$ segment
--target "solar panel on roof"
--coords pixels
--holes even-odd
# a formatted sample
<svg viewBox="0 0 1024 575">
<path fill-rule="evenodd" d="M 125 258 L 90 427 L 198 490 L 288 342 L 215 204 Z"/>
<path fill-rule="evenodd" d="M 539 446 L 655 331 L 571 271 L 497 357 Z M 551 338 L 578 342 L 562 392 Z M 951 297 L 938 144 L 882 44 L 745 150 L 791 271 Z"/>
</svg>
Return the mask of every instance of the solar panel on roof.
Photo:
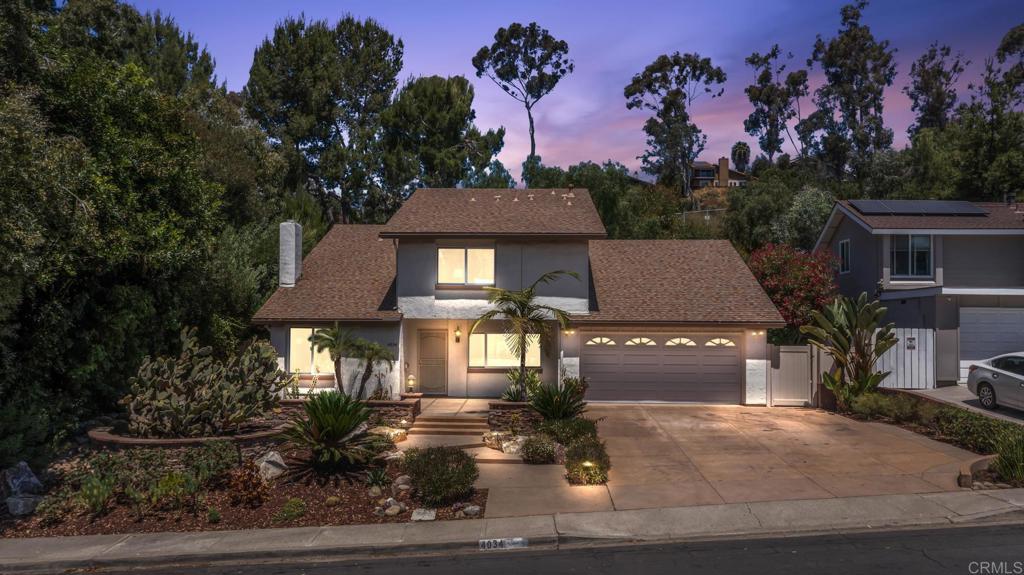
<svg viewBox="0 0 1024 575">
<path fill-rule="evenodd" d="M 850 204 L 861 213 L 865 215 L 918 215 L 969 216 L 979 216 L 987 214 L 984 210 L 967 201 L 933 200 L 851 200 Z"/>
</svg>

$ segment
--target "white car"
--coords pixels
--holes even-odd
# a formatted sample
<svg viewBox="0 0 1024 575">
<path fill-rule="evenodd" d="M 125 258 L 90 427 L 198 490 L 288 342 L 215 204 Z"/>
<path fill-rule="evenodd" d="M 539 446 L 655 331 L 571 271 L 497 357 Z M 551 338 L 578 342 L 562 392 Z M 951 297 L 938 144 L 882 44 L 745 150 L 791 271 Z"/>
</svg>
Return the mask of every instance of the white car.
<svg viewBox="0 0 1024 575">
<path fill-rule="evenodd" d="M 979 398 L 981 405 L 987 409 L 993 409 L 1002 406 L 1024 409 L 1024 352 L 1018 352 L 1001 355 L 970 365 L 967 386 L 970 391 Z"/>
</svg>

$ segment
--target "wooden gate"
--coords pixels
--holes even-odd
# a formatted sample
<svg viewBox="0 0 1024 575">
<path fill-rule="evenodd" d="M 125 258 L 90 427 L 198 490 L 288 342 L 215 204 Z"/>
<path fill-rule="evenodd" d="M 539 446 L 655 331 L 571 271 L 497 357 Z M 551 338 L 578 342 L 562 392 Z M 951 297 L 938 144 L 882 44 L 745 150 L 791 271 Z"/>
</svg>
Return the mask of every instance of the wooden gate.
<svg viewBox="0 0 1024 575">
<path fill-rule="evenodd" d="M 811 366 L 811 350 L 809 346 L 781 346 L 769 345 L 769 355 L 771 362 L 769 373 L 770 406 L 811 406 L 815 404 L 813 380 Z"/>
<path fill-rule="evenodd" d="M 935 333 L 933 329 L 917 328 L 896 328 L 894 331 L 898 341 L 875 365 L 878 370 L 892 372 L 882 383 L 880 387 L 899 389 L 930 389 L 935 387 Z"/>
</svg>

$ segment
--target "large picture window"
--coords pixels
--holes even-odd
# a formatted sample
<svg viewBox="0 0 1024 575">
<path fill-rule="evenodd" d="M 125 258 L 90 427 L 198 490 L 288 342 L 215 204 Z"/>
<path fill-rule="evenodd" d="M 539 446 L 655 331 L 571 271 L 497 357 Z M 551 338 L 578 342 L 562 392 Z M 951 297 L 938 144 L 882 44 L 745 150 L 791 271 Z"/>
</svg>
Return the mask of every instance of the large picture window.
<svg viewBox="0 0 1024 575">
<path fill-rule="evenodd" d="M 474 285 L 494 285 L 494 248 L 438 248 L 437 253 L 437 284 Z"/>
<path fill-rule="evenodd" d="M 500 333 L 475 333 L 470 335 L 469 344 L 469 368 L 496 368 L 518 367 L 520 363 L 519 357 L 513 353 L 507 344 L 505 335 Z M 526 367 L 541 367 L 539 336 L 535 335 L 529 335 L 526 357 Z"/>
<path fill-rule="evenodd" d="M 289 368 L 292 373 L 313 373 L 314 369 L 319 374 L 334 375 L 334 366 L 327 349 L 317 352 L 313 349 L 309 339 L 313 332 L 313 328 L 290 328 L 289 355 Z"/>
<path fill-rule="evenodd" d="M 932 243 L 931 236 L 925 235 L 892 235 L 890 253 L 892 269 L 891 274 L 892 278 L 930 278 L 932 274 Z"/>
</svg>

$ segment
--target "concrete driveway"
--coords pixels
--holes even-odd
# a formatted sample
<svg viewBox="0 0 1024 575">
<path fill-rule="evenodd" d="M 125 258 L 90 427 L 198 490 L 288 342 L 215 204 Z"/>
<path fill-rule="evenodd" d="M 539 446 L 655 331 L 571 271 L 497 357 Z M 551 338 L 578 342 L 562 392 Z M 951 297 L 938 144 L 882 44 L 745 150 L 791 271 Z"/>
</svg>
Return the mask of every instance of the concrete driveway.
<svg viewBox="0 0 1024 575">
<path fill-rule="evenodd" d="M 560 466 L 482 465 L 479 486 L 490 488 L 487 511 L 489 517 L 534 515 L 539 513 L 617 510 L 779 500 L 937 492 L 957 489 L 956 480 L 960 462 L 974 458 L 974 454 L 889 425 L 859 422 L 814 409 L 646 404 L 591 404 L 587 416 L 600 419 L 600 435 L 606 442 L 613 466 L 607 486 L 577 487 L 566 485 Z"/>
</svg>

